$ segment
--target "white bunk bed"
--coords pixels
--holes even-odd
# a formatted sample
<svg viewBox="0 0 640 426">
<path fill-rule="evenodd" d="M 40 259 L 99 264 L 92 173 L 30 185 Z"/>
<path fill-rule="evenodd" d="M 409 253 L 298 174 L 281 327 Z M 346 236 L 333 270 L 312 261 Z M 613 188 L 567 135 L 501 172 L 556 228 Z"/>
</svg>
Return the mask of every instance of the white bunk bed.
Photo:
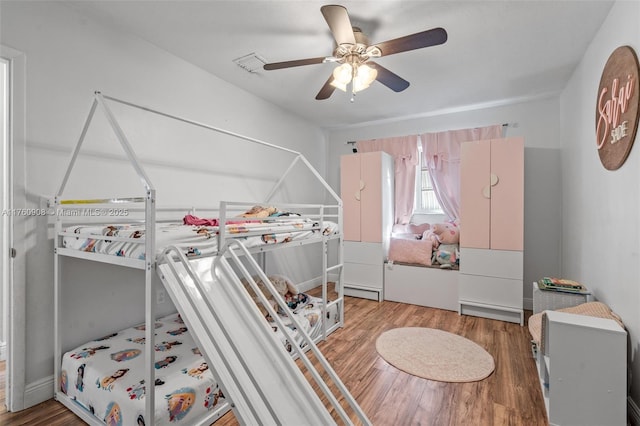
<svg viewBox="0 0 640 426">
<path fill-rule="evenodd" d="M 57 381 L 55 397 L 88 423 L 99 424 L 106 419 L 104 413 L 91 413 L 89 408 L 67 394 L 68 379 L 61 369 L 64 356 L 75 355 L 84 348 L 64 347 L 63 340 L 61 296 L 64 285 L 62 281 L 63 258 L 76 258 L 144 271 L 145 299 L 144 325 L 123 331 L 129 342 L 144 340 L 139 353 L 144 360 L 144 373 L 141 380 L 150 385 L 144 392 L 144 400 L 144 409 L 140 418 L 147 425 L 156 423 L 156 357 L 157 347 L 165 344 L 155 333 L 156 322 L 185 322 L 202 333 L 208 327 L 198 328 L 200 313 L 174 293 L 181 279 L 174 266 L 170 268 L 175 274 L 173 278 L 165 278 L 169 270 L 166 266 L 161 274 L 159 267 L 181 259 L 184 269 L 199 268 L 204 263 L 214 272 L 213 264 L 220 264 L 219 260 L 207 263 L 206 258 L 237 257 L 231 246 L 242 246 L 241 256 L 258 269 L 251 276 L 239 262 L 233 271 L 241 270 L 263 302 L 265 301 L 252 278 L 259 277 L 268 283 L 268 278 L 263 271 L 265 267 L 265 253 L 310 244 L 322 244 L 322 297 L 313 301 L 320 304 L 320 329 L 311 337 L 297 319 L 291 318 L 293 326 L 278 322 L 288 341 L 301 340 L 287 333 L 293 328 L 298 329 L 305 349 L 315 350 L 315 343 L 342 326 L 344 322 L 342 216 L 341 200 L 302 154 L 279 146 L 117 99 L 96 92 L 89 114 L 55 199 L 56 219 L 54 244 L 55 292 L 55 332 L 54 373 Z M 220 201 L 219 205 L 207 210 L 198 209 L 219 221 L 200 228 L 206 230 L 198 234 L 193 226 L 177 233 L 179 240 L 167 237 L 166 228 L 186 229 L 174 222 L 182 220 L 185 213 L 195 213 L 187 209 L 163 209 L 156 206 L 156 191 L 108 105 L 107 100 L 281 151 L 293 156 L 293 161 L 267 196 L 258 203 Z M 63 194 L 98 106 L 105 115 L 128 159 L 142 183 L 143 197 L 126 197 L 65 200 Z M 330 204 L 277 204 L 281 212 L 295 212 L 296 215 L 262 218 L 260 223 L 237 218 L 238 213 L 257 205 L 270 205 L 273 196 L 295 165 L 300 163 L 307 167 L 335 201 Z M 176 317 L 156 318 L 156 272 L 166 285 L 174 285 L 169 292 L 176 307 L 186 309 L 191 316 L 187 318 Z M 234 406 L 227 395 L 207 389 L 210 398 L 225 400 L 219 407 L 204 414 L 196 421 L 190 417 L 188 424 L 209 424 Z M 109 224 L 98 223 L 95 216 L 78 214 L 89 209 L 97 211 L 127 209 L 126 221 L 112 219 Z M 338 387 L 363 423 L 369 422 L 338 379 Z M 328 283 L 331 278 L 335 283 L 336 299 L 329 300 Z M 109 244 L 124 246 L 136 253 L 131 258 Z M 86 349 L 92 353 L 99 345 L 100 339 L 88 343 Z M 306 356 L 297 343 L 292 352 L 296 358 Z M 195 343 L 207 345 L 206 337 L 194 335 Z M 282 299 L 273 294 L 281 310 L 287 311 Z M 105 225 L 124 232 L 105 232 Z M 338 251 L 329 259 L 329 246 Z M 280 321 L 277 314 L 269 310 L 271 318 Z M 126 358 L 128 347 L 118 352 Z M 323 367 L 333 372 L 324 359 Z M 260 268 L 251 256 L 258 256 Z M 89 386 L 109 386 L 100 382 Z M 248 310 L 259 313 L 255 305 Z M 172 421 L 181 419 L 172 413 Z M 275 236 L 275 240 L 263 236 Z"/>
</svg>

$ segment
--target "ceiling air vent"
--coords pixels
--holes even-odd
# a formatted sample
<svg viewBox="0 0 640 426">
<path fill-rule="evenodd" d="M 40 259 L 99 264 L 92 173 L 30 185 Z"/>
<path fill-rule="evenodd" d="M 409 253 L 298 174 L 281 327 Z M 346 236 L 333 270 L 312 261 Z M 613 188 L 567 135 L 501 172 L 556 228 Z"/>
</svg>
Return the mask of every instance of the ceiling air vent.
<svg viewBox="0 0 640 426">
<path fill-rule="evenodd" d="M 233 62 L 241 68 L 250 73 L 256 73 L 263 68 L 263 66 L 267 61 L 256 53 L 251 53 L 240 57 L 233 60 Z"/>
</svg>

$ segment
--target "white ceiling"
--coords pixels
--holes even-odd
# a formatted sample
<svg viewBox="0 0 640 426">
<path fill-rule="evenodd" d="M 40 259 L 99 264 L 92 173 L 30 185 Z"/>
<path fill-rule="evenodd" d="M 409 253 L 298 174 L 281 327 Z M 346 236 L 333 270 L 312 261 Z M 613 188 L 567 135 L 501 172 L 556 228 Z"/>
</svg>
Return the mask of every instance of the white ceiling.
<svg viewBox="0 0 640 426">
<path fill-rule="evenodd" d="M 437 27 L 445 28 L 449 37 L 445 44 L 379 58 L 377 62 L 410 82 L 409 88 L 397 94 L 376 81 L 369 89 L 356 95 L 355 103 L 351 103 L 349 94 L 336 90 L 329 100 L 318 101 L 314 98 L 336 65 L 328 63 L 270 71 L 246 72 L 234 63 L 234 59 L 254 53 L 271 62 L 327 56 L 332 54 L 334 41 L 320 10 L 321 5 L 331 2 L 266 0 L 254 1 L 181 1 L 91 1 L 67 1 L 79 12 L 102 23 L 132 33 L 169 52 L 241 88 L 325 127 L 336 127 L 431 114 L 546 96 L 562 89 L 612 6 L 612 1 L 409 1 L 403 0 L 343 1 L 339 3 L 348 9 L 352 24 L 361 28 L 373 44 Z"/>
</svg>

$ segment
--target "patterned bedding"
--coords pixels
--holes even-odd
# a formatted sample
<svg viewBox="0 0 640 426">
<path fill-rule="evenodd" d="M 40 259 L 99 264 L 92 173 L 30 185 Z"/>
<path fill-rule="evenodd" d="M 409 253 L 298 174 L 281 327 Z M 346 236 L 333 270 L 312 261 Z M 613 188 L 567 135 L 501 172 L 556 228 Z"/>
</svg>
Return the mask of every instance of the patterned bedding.
<svg viewBox="0 0 640 426">
<path fill-rule="evenodd" d="M 144 398 L 145 394 L 144 373 L 144 325 L 139 325 L 87 343 L 67 352 L 63 357 L 59 389 L 80 406 L 108 425 L 127 425 L 144 424 Z M 177 424 L 192 425 L 212 410 L 225 409 L 225 396 L 216 383 L 205 360 L 178 313 L 156 320 L 156 355 L 155 359 L 156 379 L 155 393 L 156 401 L 155 413 L 157 425 Z M 301 293 L 289 306 L 310 336 L 314 338 L 322 334 L 321 299 Z M 291 344 L 273 322 L 271 327 L 290 352 Z M 338 320 L 337 310 L 333 308 L 327 316 L 331 326 Z M 299 336 L 288 318 L 289 327 Z"/>
<path fill-rule="evenodd" d="M 65 248 L 138 259 L 145 259 L 145 248 L 142 240 L 145 234 L 144 224 L 101 225 L 76 225 L 68 227 L 64 230 L 63 244 Z M 248 221 L 244 223 L 235 223 L 226 225 L 227 236 L 240 239 L 247 248 L 271 244 L 283 243 L 310 238 L 320 233 L 319 222 L 307 219 L 297 218 L 292 220 L 263 222 L 257 221 Z M 156 255 L 160 254 L 164 247 L 174 244 L 194 244 L 185 250 L 186 256 L 196 256 L 212 254 L 217 251 L 217 238 L 212 238 L 220 232 L 217 226 L 186 225 L 175 223 L 157 224 L 156 233 Z M 324 221 L 322 231 L 323 235 L 330 235 L 338 232 L 338 224 Z M 90 238 L 92 235 L 114 237 L 114 240 Z"/>
</svg>

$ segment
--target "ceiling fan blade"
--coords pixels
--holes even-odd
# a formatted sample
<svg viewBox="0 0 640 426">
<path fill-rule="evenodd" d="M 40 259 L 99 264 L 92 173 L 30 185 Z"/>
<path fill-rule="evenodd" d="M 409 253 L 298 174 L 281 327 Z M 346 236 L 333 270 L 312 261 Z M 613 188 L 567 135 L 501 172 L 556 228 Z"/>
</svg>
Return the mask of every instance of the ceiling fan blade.
<svg viewBox="0 0 640 426">
<path fill-rule="evenodd" d="M 326 5 L 321 7 L 321 11 L 338 45 L 345 43 L 352 44 L 356 44 L 356 40 L 348 13 L 345 7 L 338 5 Z"/>
<path fill-rule="evenodd" d="M 318 58 L 313 58 L 297 60 L 288 61 L 273 63 L 264 64 L 263 68 L 266 70 L 273 70 L 300 66 L 316 64 L 319 64 L 324 62 L 326 58 L 324 57 L 316 57 Z"/>
<path fill-rule="evenodd" d="M 442 28 L 435 28 L 429 30 L 375 44 L 381 51 L 382 56 L 386 56 L 411 50 L 433 46 L 445 43 L 447 40 L 447 32 Z"/>
<path fill-rule="evenodd" d="M 377 75 L 376 80 L 396 92 L 400 92 L 404 90 L 409 87 L 410 83 L 394 73 L 374 62 L 368 60 L 367 65 L 368 65 L 377 70 Z"/>
<path fill-rule="evenodd" d="M 322 100 L 327 99 L 332 95 L 335 90 L 334 86 L 330 84 L 333 80 L 333 76 L 331 75 L 316 96 L 315 100 Z"/>
</svg>

